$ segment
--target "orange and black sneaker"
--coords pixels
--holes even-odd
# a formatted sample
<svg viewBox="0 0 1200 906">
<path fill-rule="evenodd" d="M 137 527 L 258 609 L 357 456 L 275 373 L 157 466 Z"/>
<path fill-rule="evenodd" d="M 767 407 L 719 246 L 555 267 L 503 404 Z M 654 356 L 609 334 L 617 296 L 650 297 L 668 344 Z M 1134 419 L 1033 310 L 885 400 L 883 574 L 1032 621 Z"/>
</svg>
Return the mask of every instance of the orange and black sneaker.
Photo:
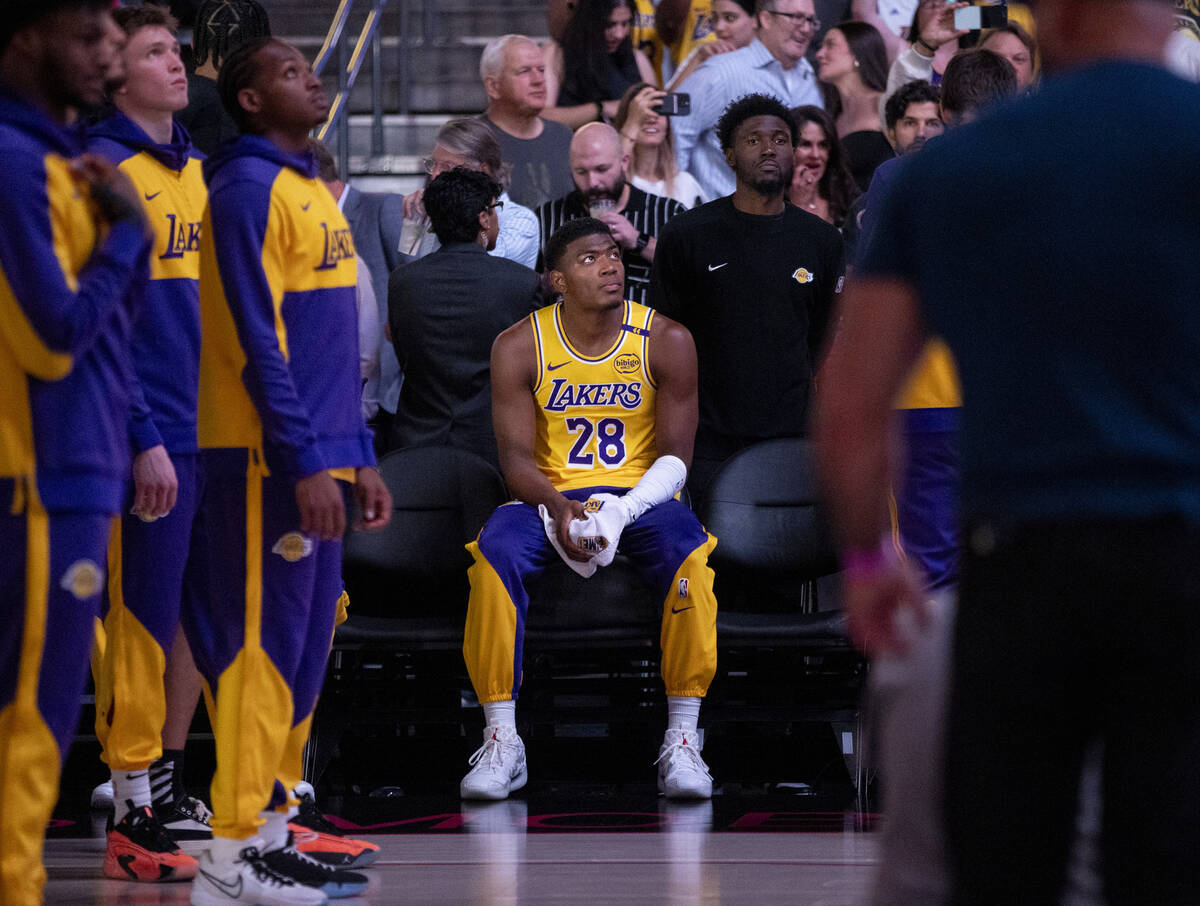
<svg viewBox="0 0 1200 906">
<path fill-rule="evenodd" d="M 107 848 L 103 871 L 105 876 L 114 879 L 154 882 L 185 880 L 195 877 L 198 863 L 196 859 L 182 852 L 176 843 L 164 829 L 149 806 L 130 810 L 107 834 Z"/>
<path fill-rule="evenodd" d="M 360 868 L 369 865 L 379 857 L 379 846 L 369 841 L 347 837 L 323 816 L 312 797 L 306 795 L 301 801 L 299 813 L 289 824 L 289 828 L 293 833 L 296 850 L 336 868 Z"/>
</svg>

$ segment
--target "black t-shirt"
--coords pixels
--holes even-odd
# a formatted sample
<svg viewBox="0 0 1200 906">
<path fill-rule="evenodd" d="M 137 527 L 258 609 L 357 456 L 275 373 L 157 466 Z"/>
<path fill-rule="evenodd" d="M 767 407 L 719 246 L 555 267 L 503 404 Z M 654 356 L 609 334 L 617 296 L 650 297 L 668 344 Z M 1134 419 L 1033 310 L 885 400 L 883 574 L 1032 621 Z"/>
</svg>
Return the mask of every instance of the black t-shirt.
<svg viewBox="0 0 1200 906">
<path fill-rule="evenodd" d="M 207 156 L 223 143 L 239 134 L 239 130 L 235 122 L 225 109 L 214 80 L 192 73 L 188 73 L 188 106 L 175 114 L 175 119 L 186 128 L 195 147 Z"/>
<path fill-rule="evenodd" d="M 844 272 L 843 243 L 839 231 L 819 218 L 788 203 L 780 216 L 753 216 L 736 210 L 729 196 L 684 213 L 668 222 L 659 236 L 651 282 L 650 305 L 689 328 L 698 351 L 700 423 L 696 455 L 723 456 L 755 440 L 805 435 L 813 370 L 830 323 L 836 293 L 840 292 Z"/>
</svg>

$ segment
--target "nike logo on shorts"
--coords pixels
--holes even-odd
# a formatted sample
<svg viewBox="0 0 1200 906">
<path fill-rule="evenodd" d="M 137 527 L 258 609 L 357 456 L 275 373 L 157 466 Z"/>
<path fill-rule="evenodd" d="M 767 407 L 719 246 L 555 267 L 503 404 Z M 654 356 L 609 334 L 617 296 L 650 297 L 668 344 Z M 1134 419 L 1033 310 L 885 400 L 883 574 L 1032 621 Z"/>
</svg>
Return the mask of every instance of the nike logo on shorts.
<svg viewBox="0 0 1200 906">
<path fill-rule="evenodd" d="M 161 190 L 152 194 L 148 193 L 144 193 L 144 197 L 146 201 L 151 201 L 160 195 L 162 190 Z"/>
<path fill-rule="evenodd" d="M 715 271 L 727 266 L 728 262 L 717 265 L 708 264 L 707 268 L 710 273 L 711 272 Z"/>
<path fill-rule="evenodd" d="M 691 605 L 681 608 L 675 608 L 673 605 L 671 609 L 672 614 L 676 614 L 690 609 L 694 609 L 695 605 Z"/>
</svg>

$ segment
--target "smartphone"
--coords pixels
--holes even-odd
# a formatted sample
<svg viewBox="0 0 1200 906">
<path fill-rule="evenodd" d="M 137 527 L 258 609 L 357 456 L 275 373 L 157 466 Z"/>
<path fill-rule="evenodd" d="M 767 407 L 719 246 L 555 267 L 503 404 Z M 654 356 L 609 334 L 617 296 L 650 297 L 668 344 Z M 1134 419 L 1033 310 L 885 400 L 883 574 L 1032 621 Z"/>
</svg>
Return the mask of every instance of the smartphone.
<svg viewBox="0 0 1200 906">
<path fill-rule="evenodd" d="M 1008 19 L 1008 9 L 1006 5 L 988 5 L 986 6 L 973 6 L 956 10 L 954 14 L 954 27 L 958 30 L 968 30 L 975 31 L 1006 26 Z"/>
<path fill-rule="evenodd" d="M 686 93 L 666 93 L 654 109 L 659 115 L 670 116 L 685 116 L 690 115 L 690 95 Z"/>
</svg>

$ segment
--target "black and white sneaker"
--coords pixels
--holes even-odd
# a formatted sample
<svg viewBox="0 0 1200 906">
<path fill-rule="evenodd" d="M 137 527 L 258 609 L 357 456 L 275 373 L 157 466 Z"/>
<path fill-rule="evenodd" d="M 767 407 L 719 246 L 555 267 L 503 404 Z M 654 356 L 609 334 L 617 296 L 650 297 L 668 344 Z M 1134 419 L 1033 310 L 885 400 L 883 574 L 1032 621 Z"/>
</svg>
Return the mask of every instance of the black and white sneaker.
<svg viewBox="0 0 1200 906">
<path fill-rule="evenodd" d="M 231 862 L 214 862 L 210 851 L 203 852 L 200 858 L 190 897 L 190 906 L 225 906 L 232 903 L 250 903 L 262 906 L 323 906 L 328 900 L 324 893 L 293 878 L 272 869 L 254 844 L 242 849 L 236 859 Z M 262 843 L 256 837 L 253 842 Z"/>
<path fill-rule="evenodd" d="M 355 896 L 366 891 L 368 878 L 360 873 L 333 868 L 295 849 L 294 835 L 289 831 L 286 845 L 282 848 L 263 853 L 262 858 L 271 869 L 278 873 L 294 879 L 298 882 L 320 891 L 332 899 Z"/>
<path fill-rule="evenodd" d="M 208 840 L 212 839 L 211 820 L 212 814 L 204 803 L 196 797 L 185 795 L 165 808 L 155 807 L 154 812 L 163 826 L 177 841 Z"/>
</svg>

